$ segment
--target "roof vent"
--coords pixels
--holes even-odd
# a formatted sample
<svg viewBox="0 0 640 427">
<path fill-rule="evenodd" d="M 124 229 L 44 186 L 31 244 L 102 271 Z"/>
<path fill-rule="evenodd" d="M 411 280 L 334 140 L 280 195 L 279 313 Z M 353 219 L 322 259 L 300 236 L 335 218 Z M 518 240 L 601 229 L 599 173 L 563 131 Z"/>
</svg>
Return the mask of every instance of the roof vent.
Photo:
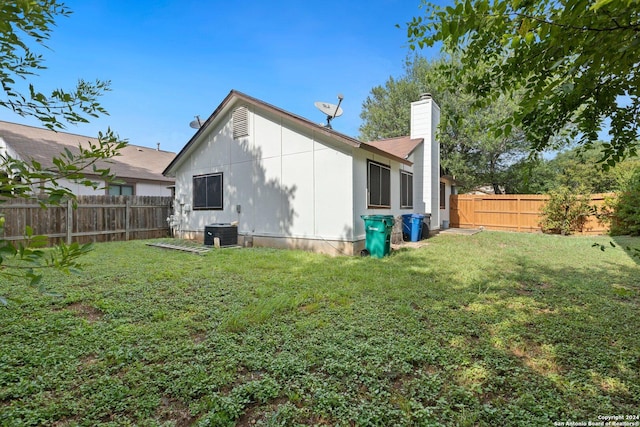
<svg viewBox="0 0 640 427">
<path fill-rule="evenodd" d="M 239 107 L 234 110 L 232 114 L 233 128 L 233 138 L 235 139 L 249 135 L 249 126 L 248 109 L 245 107 Z"/>
<path fill-rule="evenodd" d="M 432 97 L 431 93 L 424 93 L 420 95 L 420 100 L 432 99 Z"/>
</svg>

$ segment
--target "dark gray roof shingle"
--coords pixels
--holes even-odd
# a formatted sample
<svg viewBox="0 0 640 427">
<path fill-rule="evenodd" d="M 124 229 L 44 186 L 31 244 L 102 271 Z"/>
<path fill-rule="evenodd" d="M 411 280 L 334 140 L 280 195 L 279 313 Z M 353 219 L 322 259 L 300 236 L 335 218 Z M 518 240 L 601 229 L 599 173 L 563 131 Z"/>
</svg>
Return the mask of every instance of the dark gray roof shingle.
<svg viewBox="0 0 640 427">
<path fill-rule="evenodd" d="M 98 142 L 97 138 L 39 128 L 7 122 L 0 121 L 0 138 L 24 160 L 34 160 L 40 162 L 44 168 L 53 167 L 52 158 L 57 156 L 67 148 L 74 154 L 78 153 L 78 147 Z M 106 161 L 99 162 L 97 166 L 101 168 L 106 167 L 119 178 L 124 178 L 150 181 L 173 182 L 173 179 L 162 175 L 162 171 L 174 158 L 176 154 L 172 152 L 157 150 L 152 148 L 133 145 L 130 144 L 120 150 L 120 155 Z M 85 173 L 90 176 L 90 170 Z"/>
</svg>

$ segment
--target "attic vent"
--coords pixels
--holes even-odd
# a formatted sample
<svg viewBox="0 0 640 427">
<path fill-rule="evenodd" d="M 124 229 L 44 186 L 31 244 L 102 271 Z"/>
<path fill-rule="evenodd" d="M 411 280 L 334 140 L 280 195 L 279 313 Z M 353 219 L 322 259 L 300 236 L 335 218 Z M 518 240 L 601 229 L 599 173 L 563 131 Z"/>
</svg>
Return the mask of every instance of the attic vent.
<svg viewBox="0 0 640 427">
<path fill-rule="evenodd" d="M 249 126 L 248 109 L 245 107 L 239 107 L 233 111 L 232 115 L 233 125 L 233 138 L 235 139 L 249 135 Z"/>
</svg>

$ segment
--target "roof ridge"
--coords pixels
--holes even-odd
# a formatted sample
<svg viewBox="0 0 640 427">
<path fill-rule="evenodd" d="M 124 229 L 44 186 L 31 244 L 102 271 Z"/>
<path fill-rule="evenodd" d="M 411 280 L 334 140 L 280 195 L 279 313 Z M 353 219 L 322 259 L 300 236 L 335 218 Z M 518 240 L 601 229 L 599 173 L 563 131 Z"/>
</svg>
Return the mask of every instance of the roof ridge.
<svg viewBox="0 0 640 427">
<path fill-rule="evenodd" d="M 406 138 L 413 139 L 421 139 L 419 138 L 410 138 L 410 135 L 402 135 L 404 136 L 391 137 L 379 139 L 368 141 L 369 142 L 382 142 L 397 139 L 402 139 Z"/>
<path fill-rule="evenodd" d="M 40 127 L 32 125 L 13 122 L 8 121 L 4 120 L 0 120 L 0 123 L 16 126 L 24 127 L 34 129 L 39 131 L 48 132 L 53 132 L 57 134 L 61 134 L 97 140 L 99 138 L 96 136 L 91 136 L 60 130 L 51 129 L 44 127 Z M 136 148 L 144 148 L 162 152 L 171 153 L 175 154 L 174 152 L 166 150 L 158 150 L 156 147 L 140 145 L 127 142 L 127 146 Z"/>
<path fill-rule="evenodd" d="M 320 128 L 337 136 L 348 139 L 358 143 L 362 143 L 363 141 L 359 139 L 325 126 L 300 115 L 289 111 L 257 98 L 242 92 L 235 89 L 232 89 L 228 95 L 234 94 L 246 98 L 264 106 L 281 112 L 297 119 L 302 120 Z"/>
</svg>

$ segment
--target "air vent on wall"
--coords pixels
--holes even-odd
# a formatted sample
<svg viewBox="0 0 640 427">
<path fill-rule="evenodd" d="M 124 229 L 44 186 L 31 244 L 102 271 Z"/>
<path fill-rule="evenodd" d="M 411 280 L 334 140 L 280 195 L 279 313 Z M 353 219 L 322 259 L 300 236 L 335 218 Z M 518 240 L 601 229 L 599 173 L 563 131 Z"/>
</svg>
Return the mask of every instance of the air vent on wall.
<svg viewBox="0 0 640 427">
<path fill-rule="evenodd" d="M 233 126 L 233 138 L 235 139 L 249 135 L 249 120 L 248 109 L 245 107 L 239 107 L 234 110 L 232 114 Z"/>
</svg>

